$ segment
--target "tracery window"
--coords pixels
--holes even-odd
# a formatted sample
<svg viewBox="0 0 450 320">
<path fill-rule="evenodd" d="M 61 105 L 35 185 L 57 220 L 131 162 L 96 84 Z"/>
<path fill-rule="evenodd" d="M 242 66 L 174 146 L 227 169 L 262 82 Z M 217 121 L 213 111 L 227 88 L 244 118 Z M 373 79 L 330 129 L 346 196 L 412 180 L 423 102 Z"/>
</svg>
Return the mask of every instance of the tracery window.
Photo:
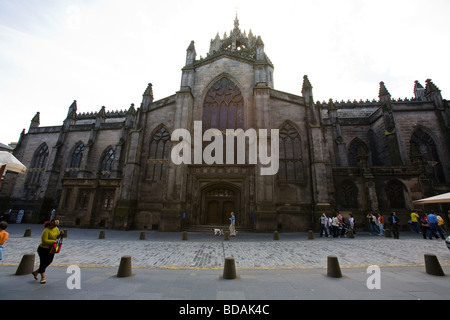
<svg viewBox="0 0 450 320">
<path fill-rule="evenodd" d="M 392 180 L 386 185 L 385 189 L 386 195 L 391 209 L 392 208 L 405 208 L 404 188 L 402 183 L 400 181 L 396 180 Z"/>
<path fill-rule="evenodd" d="M 80 143 L 73 152 L 70 165 L 70 168 L 79 168 L 81 164 L 82 156 L 83 158 L 83 153 L 85 149 L 85 147 L 83 143 Z"/>
<path fill-rule="evenodd" d="M 27 178 L 27 184 L 40 184 L 46 165 L 49 153 L 48 147 L 47 144 L 44 144 L 36 151 L 31 162 L 28 175 Z"/>
<path fill-rule="evenodd" d="M 338 204 L 339 209 L 345 209 L 358 208 L 358 190 L 355 184 L 351 181 L 344 181 L 344 182 L 340 184 L 337 190 L 336 196 L 336 200 Z"/>
<path fill-rule="evenodd" d="M 162 126 L 153 136 L 150 142 L 150 150 L 148 162 L 147 175 L 147 179 L 154 181 L 166 180 L 166 175 L 171 144 L 170 143 L 170 133 Z"/>
<path fill-rule="evenodd" d="M 84 210 L 88 209 L 89 202 L 90 200 L 91 190 L 89 189 L 80 189 L 78 195 L 77 203 L 76 204 L 76 208 L 80 210 Z"/>
<path fill-rule="evenodd" d="M 113 209 L 114 205 L 115 191 L 113 190 L 102 190 L 101 195 L 101 210 L 107 210 L 109 211 Z"/>
<path fill-rule="evenodd" d="M 115 152 L 111 147 L 104 155 L 101 161 L 100 168 L 102 175 L 103 178 L 109 178 L 113 167 L 115 156 Z"/>
<path fill-rule="evenodd" d="M 361 157 L 363 158 L 368 156 L 368 149 L 366 144 L 361 140 L 358 138 L 356 138 L 351 141 L 348 152 L 348 162 L 349 166 L 354 167 L 358 166 L 358 162 Z"/>
<path fill-rule="evenodd" d="M 303 169 L 301 153 L 301 141 L 300 136 L 298 132 L 293 126 L 287 123 L 279 130 L 279 164 L 278 179 L 281 181 L 299 181 L 303 179 Z"/>
<path fill-rule="evenodd" d="M 78 177 L 77 176 L 78 168 L 80 168 L 81 162 L 85 148 L 84 144 L 80 143 L 75 149 L 73 153 L 72 154 L 68 171 L 68 176 L 74 178 Z"/>
<path fill-rule="evenodd" d="M 413 149 L 417 152 L 421 159 L 425 170 L 428 175 L 436 182 L 441 183 L 445 182 L 445 177 L 442 165 L 440 159 L 437 147 L 432 137 L 426 133 L 421 129 L 417 129 L 412 136 L 410 143 L 411 153 Z"/>
<path fill-rule="evenodd" d="M 210 128 L 217 128 L 222 131 L 229 129 L 233 129 L 244 128 L 244 100 L 241 92 L 237 85 L 226 77 L 224 77 L 215 83 L 209 90 L 205 98 L 203 106 L 203 132 Z"/>
</svg>

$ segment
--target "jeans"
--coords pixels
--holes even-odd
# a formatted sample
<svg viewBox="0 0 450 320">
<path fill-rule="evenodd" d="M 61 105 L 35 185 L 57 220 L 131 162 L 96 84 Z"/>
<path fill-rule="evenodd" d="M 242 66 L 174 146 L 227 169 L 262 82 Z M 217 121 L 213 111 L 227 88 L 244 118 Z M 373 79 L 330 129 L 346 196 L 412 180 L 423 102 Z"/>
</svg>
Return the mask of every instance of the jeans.
<svg viewBox="0 0 450 320">
<path fill-rule="evenodd" d="M 380 223 L 378 224 L 379 230 L 379 234 L 382 235 L 384 234 L 384 229 L 382 224 Z"/>
<path fill-rule="evenodd" d="M 373 234 L 374 232 L 377 233 L 379 232 L 377 227 L 375 223 L 370 223 L 370 226 L 371 232 L 369 233 Z"/>
<path fill-rule="evenodd" d="M 413 231 L 418 233 L 420 232 L 419 227 L 419 226 L 418 222 L 412 222 L 412 226 L 411 227 Z"/>
<path fill-rule="evenodd" d="M 321 224 L 320 227 L 320 237 L 324 236 L 323 235 L 324 230 L 325 232 L 325 236 L 328 237 L 328 232 L 325 224 Z"/>
<path fill-rule="evenodd" d="M 442 239 L 446 239 L 445 238 L 443 234 L 442 230 L 438 225 L 437 223 L 430 223 L 429 239 L 430 238 L 431 240 L 432 235 L 437 231 Z"/>
</svg>

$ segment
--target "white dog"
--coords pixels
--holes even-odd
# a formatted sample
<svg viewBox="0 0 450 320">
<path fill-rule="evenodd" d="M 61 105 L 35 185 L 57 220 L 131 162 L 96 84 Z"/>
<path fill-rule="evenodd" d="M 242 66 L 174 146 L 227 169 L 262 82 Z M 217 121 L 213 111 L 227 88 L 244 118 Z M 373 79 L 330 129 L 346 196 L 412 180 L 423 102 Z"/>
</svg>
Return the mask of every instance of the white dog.
<svg viewBox="0 0 450 320">
<path fill-rule="evenodd" d="M 224 235 L 223 229 L 213 228 L 214 233 L 215 237 L 217 235 Z"/>
</svg>

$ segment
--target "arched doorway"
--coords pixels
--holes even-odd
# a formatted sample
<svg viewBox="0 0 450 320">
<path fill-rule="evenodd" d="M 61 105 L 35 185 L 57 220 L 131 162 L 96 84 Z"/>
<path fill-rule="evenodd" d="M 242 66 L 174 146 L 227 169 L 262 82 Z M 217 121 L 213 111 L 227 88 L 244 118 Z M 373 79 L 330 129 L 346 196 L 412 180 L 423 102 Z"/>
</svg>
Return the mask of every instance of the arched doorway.
<svg viewBox="0 0 450 320">
<path fill-rule="evenodd" d="M 231 187 L 227 185 L 215 185 L 205 189 L 202 193 L 203 203 L 203 223 L 214 225 L 225 225 L 229 224 L 230 213 L 233 211 L 236 212 L 240 205 L 240 191 L 236 188 Z"/>
</svg>

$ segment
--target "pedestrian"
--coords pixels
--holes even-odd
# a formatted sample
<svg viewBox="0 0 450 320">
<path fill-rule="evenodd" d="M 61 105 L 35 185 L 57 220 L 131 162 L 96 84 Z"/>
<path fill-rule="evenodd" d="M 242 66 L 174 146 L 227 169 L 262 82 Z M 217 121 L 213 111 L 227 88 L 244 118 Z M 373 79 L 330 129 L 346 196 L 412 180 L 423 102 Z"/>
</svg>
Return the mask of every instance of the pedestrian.
<svg viewBox="0 0 450 320">
<path fill-rule="evenodd" d="M 445 239 L 442 229 L 439 227 L 438 223 L 438 219 L 434 211 L 431 211 L 429 215 L 427 216 L 430 227 L 429 234 L 429 239 L 433 239 L 430 237 L 437 232 L 438 232 L 441 238 L 444 239 Z"/>
<path fill-rule="evenodd" d="M 438 223 L 438 225 L 444 232 L 445 228 L 445 223 L 443 218 L 439 215 L 437 215 Z"/>
<path fill-rule="evenodd" d="M 368 220 L 369 218 L 370 231 L 370 235 L 373 235 L 374 231 L 376 233 L 378 233 L 377 222 L 377 218 L 371 213 L 370 212 L 367 216 Z"/>
<path fill-rule="evenodd" d="M 397 217 L 395 212 L 392 212 L 390 218 L 389 216 L 389 221 L 392 232 L 393 230 L 394 239 L 399 239 L 399 227 L 400 229 L 399 221 L 398 217 Z"/>
<path fill-rule="evenodd" d="M 356 237 L 356 229 L 355 220 L 352 214 L 350 212 L 349 216 L 349 220 L 348 218 L 349 222 L 350 228 L 353 232 L 353 233 Z"/>
<path fill-rule="evenodd" d="M 234 212 L 231 212 L 231 217 L 229 218 L 230 220 L 230 226 L 229 228 L 230 232 L 230 236 L 236 236 L 235 224 L 236 220 L 235 217 Z"/>
<path fill-rule="evenodd" d="M 9 237 L 9 233 L 5 231 L 8 225 L 6 221 L 1 221 L 0 224 L 0 261 L 1 261 L 3 256 L 4 246 L 5 242 L 7 241 Z"/>
<path fill-rule="evenodd" d="M 424 212 L 420 220 L 420 221 L 422 232 L 423 239 L 426 239 L 430 229 L 430 226 L 428 220 L 426 212 L 425 214 Z M 433 235 L 437 238 L 439 237 L 435 234 Z"/>
<path fill-rule="evenodd" d="M 40 264 L 38 269 L 32 272 L 33 277 L 37 280 L 38 278 L 38 272 L 41 276 L 40 284 L 46 283 L 45 274 L 46 269 L 52 262 L 54 258 L 54 253 L 51 252 L 54 243 L 56 243 L 56 240 L 64 234 L 58 228 L 59 220 L 52 220 L 52 221 L 44 223 L 44 229 L 41 235 L 41 242 L 37 250 L 40 260 Z"/>
<path fill-rule="evenodd" d="M 414 232 L 419 233 L 420 233 L 418 219 L 419 219 L 419 215 L 414 211 L 410 214 L 411 220 L 411 227 Z"/>
<path fill-rule="evenodd" d="M 333 237 L 336 238 L 338 237 L 339 229 L 339 221 L 337 217 L 338 216 L 334 216 L 332 219 L 332 229 Z"/>
<path fill-rule="evenodd" d="M 327 230 L 328 228 L 329 237 L 331 237 L 332 233 L 332 219 L 331 215 L 328 219 Z"/>
<path fill-rule="evenodd" d="M 379 236 L 383 236 L 384 232 L 384 218 L 381 213 L 378 213 L 378 217 L 377 219 L 379 231 Z"/>
<path fill-rule="evenodd" d="M 327 218 L 325 213 L 322 213 L 322 216 L 320 218 L 320 237 L 323 237 L 323 233 L 325 232 L 325 236 L 328 237 L 329 237 L 329 235 L 327 229 L 328 218 Z"/>
</svg>

